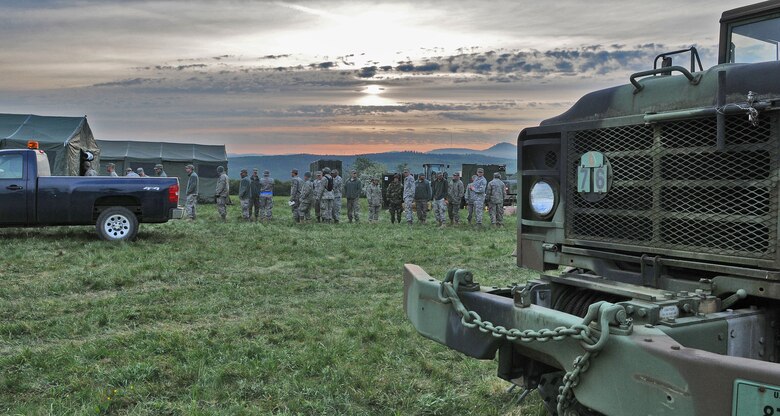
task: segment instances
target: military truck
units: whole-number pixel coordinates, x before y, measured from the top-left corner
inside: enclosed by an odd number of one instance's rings
[[[342,160],[331,160],[322,159],[315,161],[310,164],[310,170],[314,176],[314,172],[323,170],[326,166],[331,169],[337,169],[342,177],[343,175],[342,164]]]
[[[780,1],[774,0],[723,12],[721,20],[719,63],[703,71],[695,48],[658,55],[653,69],[631,74],[627,84],[587,94],[565,113],[522,131],[518,137],[519,187],[517,250],[517,266],[540,270],[541,276],[520,286],[484,287],[467,269],[453,269],[439,282],[417,265],[404,266],[405,312],[420,334],[477,359],[492,359],[498,352],[498,376],[524,388],[523,395],[537,389],[550,415],[780,415],[780,174]],[[674,58],[690,59],[690,68],[673,64]]]

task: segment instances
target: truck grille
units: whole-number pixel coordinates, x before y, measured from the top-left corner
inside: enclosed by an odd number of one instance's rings
[[[716,121],[714,117],[670,122],[657,125],[633,125],[571,132],[568,141],[569,166],[567,191],[566,236],[571,239],[611,242],[649,248],[689,251],[692,258],[701,253],[767,259],[775,259],[778,222],[778,140],[771,139],[777,135],[778,118],[776,114],[763,114],[755,127],[743,116],[729,116],[726,120],[726,146],[724,151],[716,151]],[[584,199],[577,191],[577,174],[580,156],[587,151],[598,151],[605,155],[612,168],[611,185],[607,195],[595,202]]]

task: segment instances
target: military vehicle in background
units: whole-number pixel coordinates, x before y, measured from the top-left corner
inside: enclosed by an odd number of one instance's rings
[[[477,169],[482,168],[484,172],[484,176],[488,182],[492,180],[494,173],[498,172],[501,176],[501,180],[507,185],[506,190],[506,196],[504,202],[504,206],[509,206],[515,203],[517,199],[517,194],[516,187],[511,187],[509,182],[505,164],[462,164],[461,179],[466,187],[471,181],[471,177],[476,175]],[[465,195],[461,203],[462,208],[466,206]]]
[[[565,113],[522,131],[518,139],[520,192],[516,264],[544,273],[523,285],[484,288],[467,269],[452,270],[439,282],[417,265],[405,265],[404,298],[406,314],[421,334],[477,359],[493,359],[498,352],[498,376],[524,388],[523,396],[537,389],[550,415],[780,415],[780,174],[780,1],[774,0],[728,11],[722,14],[718,65],[703,71],[695,48],[658,55],[654,69],[634,73],[627,84],[587,94]],[[690,55],[690,68],[672,65],[682,52]]]
[[[427,180],[432,181],[437,176],[439,172],[443,173],[444,178],[446,179],[448,178],[448,174],[447,170],[450,166],[448,164],[436,163],[431,163],[427,164],[423,164],[425,176]]]
[[[321,159],[316,161],[315,161],[310,164],[310,171],[314,178],[314,173],[317,171],[322,171],[326,167],[330,168],[331,170],[336,169],[339,171],[340,176],[344,177],[344,173],[342,169],[342,160],[329,160]]]

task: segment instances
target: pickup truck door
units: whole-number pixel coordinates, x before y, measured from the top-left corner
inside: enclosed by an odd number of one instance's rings
[[[27,183],[23,160],[25,155],[19,153],[10,153],[6,154],[0,154],[0,225],[25,224],[27,221],[28,210],[27,199],[27,192],[32,191],[27,189]]]

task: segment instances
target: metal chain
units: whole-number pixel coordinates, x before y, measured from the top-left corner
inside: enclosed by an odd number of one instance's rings
[[[605,316],[613,308],[602,308],[603,301],[593,305],[599,319],[589,310],[582,323],[573,325],[569,327],[559,327],[554,329],[524,330],[513,328],[508,329],[504,327],[482,319],[477,312],[470,311],[464,306],[457,293],[458,286],[462,284],[471,284],[471,273],[463,269],[452,269],[447,275],[440,287],[439,299],[444,303],[451,303],[453,307],[461,317],[461,324],[469,329],[477,328],[484,333],[488,333],[497,338],[503,338],[513,342],[532,342],[561,341],[567,338],[578,339],[586,351],[583,355],[575,357],[572,370],[565,374],[557,398],[557,411],[560,416],[576,415],[576,412],[564,413],[572,406],[575,401],[573,390],[581,381],[581,375],[588,371],[593,359],[604,346],[609,330],[605,326],[609,324]],[[589,324],[596,319],[601,326],[601,337],[597,338],[592,335]]]

